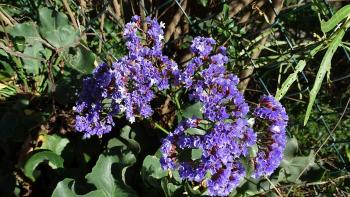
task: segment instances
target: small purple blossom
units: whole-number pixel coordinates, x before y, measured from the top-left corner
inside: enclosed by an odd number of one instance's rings
[[[192,44],[190,48],[192,52],[196,54],[196,55],[203,56],[207,56],[212,52],[213,46],[214,44],[215,46],[216,42],[213,38],[199,37],[195,37],[192,42]]]
[[[228,196],[233,189],[237,187],[244,177],[245,177],[246,173],[241,163],[237,162],[233,162],[225,165],[225,167],[219,169],[207,182],[208,188],[208,192],[210,196]]]
[[[225,47],[219,47],[218,52],[214,53],[214,47],[215,41],[211,38],[195,37],[191,46],[191,51],[196,55],[188,63],[180,75],[180,81],[189,91],[189,96],[191,100],[197,101],[201,102],[202,106],[203,118],[208,121],[211,129],[207,130],[206,134],[200,137],[198,141],[202,154],[200,161],[194,162],[184,162],[177,160],[179,154],[185,150],[194,147],[188,146],[184,146],[185,140],[179,140],[183,138],[190,141],[184,132],[179,132],[179,128],[184,127],[182,122],[178,128],[165,139],[161,149],[163,154],[161,161],[163,168],[168,169],[178,169],[181,178],[192,181],[200,182],[204,181],[207,182],[208,192],[210,196],[226,196],[236,187],[247,174],[240,161],[243,157],[249,157],[249,149],[256,144],[257,136],[248,123],[247,116],[249,107],[244,98],[237,88],[239,81],[238,76],[228,73],[225,66],[228,62]],[[177,141],[170,142],[173,138],[175,134]],[[177,147],[171,150],[170,147]],[[209,177],[204,176],[209,173]],[[182,145],[178,144],[181,141]]]

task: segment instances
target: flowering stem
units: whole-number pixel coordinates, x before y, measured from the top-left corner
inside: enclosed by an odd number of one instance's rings
[[[177,96],[176,98],[175,96],[175,102],[177,107],[180,111],[181,113],[181,107],[180,103]]]
[[[182,111],[181,106],[179,100],[180,95],[182,91],[177,91],[175,94],[174,99],[176,106],[182,116]]]
[[[157,128],[164,132],[164,133],[168,134],[171,132],[168,131],[160,125],[157,123],[155,123],[155,128]]]

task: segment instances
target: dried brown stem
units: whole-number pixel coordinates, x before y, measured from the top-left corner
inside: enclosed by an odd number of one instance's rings
[[[233,17],[234,16],[238,13],[244,8],[252,2],[254,0],[234,0],[236,1],[232,1],[230,5],[229,16],[229,17]]]
[[[243,94],[248,86],[250,79],[249,75],[250,76],[252,75],[254,71],[254,67],[249,67],[241,72],[239,76],[242,79],[239,84],[238,87]],[[270,23],[273,23],[276,17],[276,15],[275,10],[277,13],[277,15],[282,8],[282,6],[283,0],[274,0],[273,3],[273,7],[275,8],[270,8],[266,13],[267,18]],[[251,58],[253,60],[258,58],[261,52],[262,46],[266,43],[267,37],[266,35],[264,38],[260,40],[256,47],[256,50],[254,50],[252,55]],[[266,24],[266,23],[262,26],[263,29]]]
[[[85,15],[86,5],[86,4],[85,0],[80,0],[79,3],[80,3],[81,11],[83,14],[84,15]],[[84,26],[86,25],[86,21],[84,16],[82,19],[83,21],[82,22]]]
[[[63,3],[65,8],[66,9],[71,20],[75,29],[78,29],[78,26],[74,16],[74,14],[70,8],[69,4],[68,4],[67,0],[62,0]]]
[[[145,15],[145,5],[144,0],[140,0],[139,3],[139,8],[140,14],[142,21],[145,21],[146,16]],[[147,29],[147,24],[145,23],[143,23],[143,27],[142,27],[145,32]]]
[[[113,4],[115,15],[116,13],[117,20],[121,21],[122,24],[124,24],[124,22],[122,16],[122,11],[121,4],[119,4],[118,0],[113,0]]]
[[[119,2],[118,4],[118,0],[113,0],[114,11],[115,11],[117,17],[121,17],[121,9],[120,11],[121,8]]]
[[[0,20],[4,22],[5,24],[9,26],[13,26],[13,23],[9,20],[11,19],[7,18],[5,14],[0,10]]]
[[[174,32],[183,14],[183,11],[179,8],[178,10],[172,19],[167,28],[167,30],[165,34],[165,40],[166,42],[170,39]],[[185,10],[186,10],[187,4],[187,0],[183,0],[181,4],[182,9]]]
[[[179,38],[182,32],[180,25],[179,27],[178,25],[175,29],[173,36],[174,34],[174,40]]]
[[[7,48],[3,43],[0,43],[0,48],[3,49],[3,50],[11,55],[25,59],[37,60],[45,62],[46,60],[42,58],[33,57],[20,52],[15,51],[11,50],[8,46]]]
[[[104,43],[102,43],[104,39],[104,31],[103,27],[104,29],[105,14],[103,14],[101,15],[100,24],[100,29],[101,39],[100,37],[99,42],[98,53],[101,53],[102,49],[102,44]]]

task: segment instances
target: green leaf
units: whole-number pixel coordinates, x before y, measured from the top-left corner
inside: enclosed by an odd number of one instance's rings
[[[316,96],[319,91],[322,84],[322,82],[326,74],[326,72],[329,79],[331,65],[331,61],[335,52],[340,44],[341,44],[342,38],[343,38],[347,28],[350,23],[348,20],[346,25],[340,29],[340,30],[334,37],[329,45],[329,46],[323,58],[319,69],[317,73],[315,82],[311,91],[308,105],[304,121],[304,126],[307,123],[311,113],[312,107],[315,101]]]
[[[31,42],[35,40],[41,39],[39,32],[38,32],[36,24],[32,22],[27,22],[23,23],[19,23],[9,29],[8,33],[12,36],[15,37],[23,37],[25,38],[27,42]]]
[[[126,125],[128,126],[124,126],[121,130],[120,137],[121,137],[129,143],[126,145],[135,155],[139,153],[141,149],[139,144],[135,139],[134,141],[135,135],[135,134],[132,130],[130,126]]]
[[[321,50],[322,50],[322,49],[324,46],[324,42],[322,42],[322,43],[318,45],[314,48],[311,50],[309,54],[310,54],[312,58]]]
[[[224,4],[223,7],[221,14],[222,14],[223,19],[228,19],[229,15],[230,6],[228,4]],[[220,31],[221,29],[221,33],[223,31],[222,28],[218,27],[219,29],[219,33]]]
[[[252,158],[257,156],[258,152],[258,147],[256,144],[248,148],[250,158],[251,157]]]
[[[287,142],[285,150],[283,159],[280,165],[281,169],[279,172],[278,177],[278,181],[281,182],[285,182],[296,183],[301,181],[298,179],[301,172],[305,173],[312,168],[315,168],[316,165],[314,161],[315,160],[315,156],[313,151],[312,150],[308,156],[295,156],[298,150],[298,143],[296,138],[290,138]]]
[[[85,74],[90,74],[94,68],[94,63],[96,58],[94,53],[84,47],[80,45],[79,47],[75,48],[70,48],[70,50],[64,52],[64,57],[66,65],[74,69],[75,70]]]
[[[98,190],[92,191],[84,195],[78,195],[73,191],[75,190],[74,187],[75,182],[74,179],[69,178],[65,178],[65,179],[59,182],[56,187],[52,194],[52,197],[70,197],[74,196],[85,197],[108,197],[102,190]]]
[[[202,156],[202,150],[200,149],[192,149],[191,158],[193,161],[201,158]]]
[[[54,135],[42,134],[44,135],[40,135],[39,138],[42,142],[40,149],[45,149],[50,150],[58,155],[61,155],[62,152],[69,142],[70,141],[66,138],[63,138],[55,134]]]
[[[2,49],[0,49],[0,55],[5,57],[8,58],[9,57],[7,53],[7,52]]]
[[[137,196],[137,194],[131,187],[126,184],[126,180],[125,175],[127,168],[131,166],[136,163],[136,156],[133,152],[138,153],[140,150],[139,146],[135,140],[133,139],[135,136],[134,132],[132,132],[130,127],[128,125],[122,129],[120,137],[111,139],[108,142],[106,149],[99,157],[95,165],[92,169],[92,171],[85,176],[87,182],[95,186],[97,190],[88,193],[83,196],[90,196],[123,197],[125,196],[130,197]],[[59,194],[63,193],[69,196],[75,196],[75,189],[74,185],[75,181],[72,179],[65,179],[58,184],[54,192],[54,196],[62,196]]]
[[[314,160],[315,160],[315,156],[313,151],[312,150],[308,156],[300,156],[289,158],[284,158],[281,163],[280,165],[282,168],[279,173],[279,175],[278,180],[282,182],[287,182],[296,183],[300,182],[299,177],[300,173],[305,173],[309,170],[315,165]]]
[[[79,34],[69,23],[68,17],[64,14],[63,13],[52,10],[46,7],[44,7],[39,9],[39,19],[40,23],[39,28],[40,33],[44,39],[48,41],[51,45],[57,48],[69,47],[70,46],[74,45],[75,43],[79,38]]]
[[[9,34],[15,37],[24,37],[25,39],[26,44],[23,53],[29,57],[23,58],[22,59],[24,64],[23,67],[26,71],[27,73],[32,74],[39,74],[40,69],[42,69],[42,65],[40,60],[38,60],[42,57],[42,53],[44,50],[44,48],[41,42],[41,38],[39,32],[38,32],[36,24],[31,22],[26,22],[28,23],[20,23],[9,29]]]
[[[188,118],[196,117],[199,118],[203,118],[203,115],[201,111],[202,106],[203,105],[199,102],[196,103],[189,106],[183,110],[183,117]]]
[[[165,195],[166,197],[183,196],[183,188],[179,185],[177,185],[168,181],[167,179],[162,179],[161,184],[162,187]]]
[[[306,64],[307,63],[303,60],[300,60],[295,68],[295,69],[294,73],[290,74],[286,80],[283,83],[280,89],[277,90],[275,98],[278,100],[280,100],[286,94],[290,87],[296,80],[299,72],[301,72],[304,68]]]
[[[208,0],[197,0],[197,4],[198,3],[204,7],[206,7],[208,4]]]
[[[289,159],[293,158],[298,149],[298,144],[297,139],[293,137],[293,138],[288,139],[285,150],[284,151],[284,157],[285,159]]]
[[[191,135],[205,135],[206,133],[206,131],[201,129],[195,128],[188,128],[190,129],[186,129],[185,132],[186,134]]]
[[[112,139],[108,142],[107,149],[104,153],[100,155],[96,163],[91,172],[86,177],[89,183],[94,184],[97,189],[101,189],[108,196],[113,196],[117,197],[122,196],[137,196],[137,194],[131,187],[126,184],[125,179],[125,175],[126,169],[132,165],[136,162],[136,158],[135,154],[130,149],[135,148],[135,144],[133,144],[133,139],[128,138],[130,133],[130,129],[124,127],[123,136],[121,137],[125,140],[121,140],[116,138]]]
[[[62,168],[63,168],[63,164],[64,160],[59,156],[53,152],[48,150],[43,150],[41,151],[36,152],[25,162],[24,169],[24,174],[29,178],[34,181],[35,181],[35,179],[34,172],[36,168],[40,163],[47,162],[49,166],[53,168],[53,169]]]
[[[22,58],[23,62],[23,67],[26,71],[27,73],[32,74],[39,74],[39,73],[43,66],[40,60],[38,59],[36,59]],[[40,58],[42,57],[41,55],[44,50],[44,49],[41,43],[39,42],[33,42],[33,43],[26,46],[23,53],[29,56],[30,57],[36,58]]]
[[[157,157],[153,155],[147,155],[144,160],[141,171],[141,175],[142,179],[145,184],[157,189],[161,190],[160,185],[160,179],[167,176],[168,173],[162,169],[160,163],[160,159]]]
[[[158,157],[151,155],[147,155],[149,156],[146,156],[143,162],[143,167],[141,173],[144,176],[142,177],[150,176],[156,179],[160,179],[166,176],[167,174],[167,172],[161,169],[160,160]]]
[[[333,29],[344,19],[350,15],[350,5],[346,5],[339,10],[326,22],[323,20],[321,20],[321,29],[324,33],[328,32]]]
[[[347,145],[345,148],[345,150],[346,156],[348,160],[349,162],[350,160],[350,149]]]

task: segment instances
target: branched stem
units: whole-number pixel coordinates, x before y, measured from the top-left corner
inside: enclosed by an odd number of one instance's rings
[[[164,132],[164,133],[168,135],[170,132],[160,125],[161,124],[155,123],[155,128],[157,128]]]

